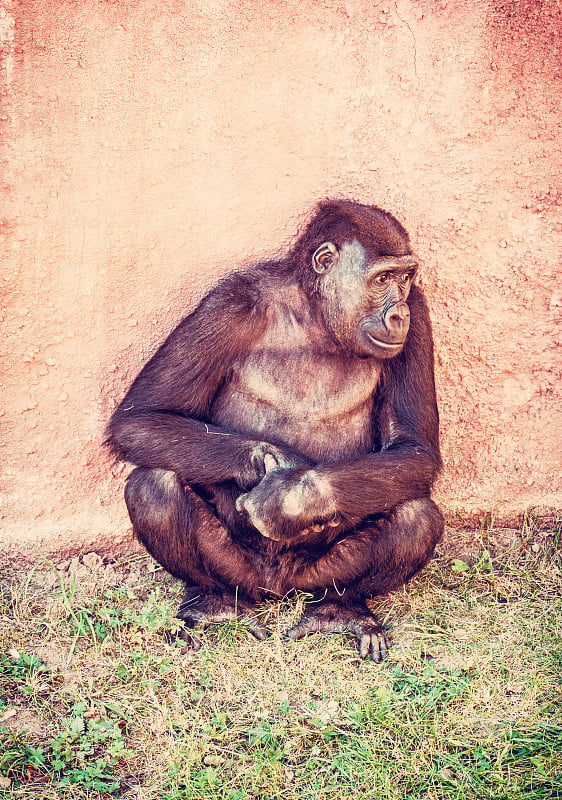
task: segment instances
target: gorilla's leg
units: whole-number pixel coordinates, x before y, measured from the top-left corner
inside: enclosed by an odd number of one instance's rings
[[[125,488],[125,499],[133,527],[134,534],[158,563],[174,576],[186,581],[186,596],[180,607],[178,616],[189,627],[206,627],[211,623],[244,617],[251,613],[252,605],[249,599],[254,588],[260,583],[251,564],[240,549],[233,541],[226,527],[216,518],[208,504],[188,487],[183,485],[173,471],[159,469],[137,468],[128,477]],[[253,619],[247,627],[259,638],[265,638],[267,630]]]
[[[348,631],[356,635],[360,643],[360,654],[362,658],[369,656],[377,662],[383,659],[388,649],[388,642],[384,630],[369,610],[365,601],[369,596],[382,595],[401,586],[422,568],[429,560],[443,532],[443,517],[436,505],[429,498],[407,501],[395,507],[388,515],[367,521],[335,544],[322,556],[294,576],[295,588],[312,591],[319,601],[308,604],[300,621],[286,633],[291,639],[298,639],[309,633],[320,631]]]

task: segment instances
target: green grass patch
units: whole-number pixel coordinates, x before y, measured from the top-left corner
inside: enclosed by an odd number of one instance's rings
[[[389,658],[381,665],[359,661],[354,640],[342,635],[316,635],[295,643],[283,640],[282,633],[302,612],[303,598],[290,598],[256,609],[273,635],[263,643],[255,640],[242,624],[214,626],[201,635],[202,647],[196,654],[168,641],[178,626],[172,616],[181,596],[181,585],[154,568],[149,558],[109,568],[93,558],[64,571],[40,564],[20,576],[5,574],[0,595],[0,798],[127,798],[138,800],[281,800],[396,800],[562,800],[562,567],[559,529],[543,530],[527,521],[520,532],[496,532],[490,523],[480,532],[451,533],[439,556],[404,589],[374,602],[374,611],[390,626],[394,642]]]

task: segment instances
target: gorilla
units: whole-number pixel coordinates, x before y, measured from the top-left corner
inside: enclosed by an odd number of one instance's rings
[[[431,327],[425,299],[415,281],[417,266],[406,231],[394,217],[379,208],[346,200],[323,201],[286,257],[235,271],[219,282],[172,333],[139,374],[109,422],[106,440],[116,457],[136,465],[126,481],[125,497],[135,536],[168,572],[185,582],[186,594],[177,614],[188,630],[184,637],[197,647],[197,634],[190,629],[237,617],[248,617],[251,631],[260,639],[268,632],[251,614],[255,602],[297,590],[311,595],[300,621],[286,633],[292,640],[316,631],[347,631],[358,637],[360,657],[381,661],[389,646],[386,632],[369,610],[365,600],[399,588],[428,562],[443,532],[443,514],[429,497],[440,463]]]

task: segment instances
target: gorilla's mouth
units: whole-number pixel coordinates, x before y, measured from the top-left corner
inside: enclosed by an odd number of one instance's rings
[[[384,342],[367,333],[368,339],[377,346],[381,348],[390,352],[398,350],[403,347],[404,342],[394,343],[390,343]]]

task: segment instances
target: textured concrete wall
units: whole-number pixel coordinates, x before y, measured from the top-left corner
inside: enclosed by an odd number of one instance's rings
[[[406,224],[423,265],[422,281],[432,305],[445,467],[435,495],[453,517],[497,509],[503,518],[534,505],[561,507],[560,320],[561,183],[560,102],[562,84],[561,9],[559,1],[309,0],[102,1],[0,0],[1,89],[1,232],[3,240],[2,477],[4,496],[0,542],[8,551],[32,543],[46,550],[88,549],[126,542],[129,530],[121,497],[123,468],[113,467],[100,447],[105,420],[144,361],[216,278],[244,261],[281,254],[318,198],[341,195],[386,207]]]

